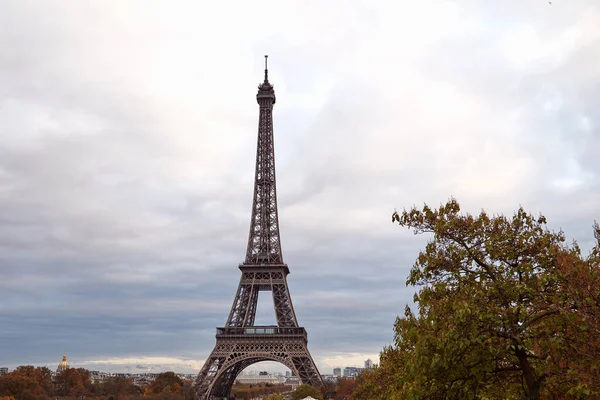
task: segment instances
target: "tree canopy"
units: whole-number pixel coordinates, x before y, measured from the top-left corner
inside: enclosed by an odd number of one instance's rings
[[[282,395],[278,393],[274,393],[274,394],[267,395],[264,399],[265,400],[285,400],[285,399]]]
[[[166,372],[160,373],[150,385],[149,388],[151,392],[156,394],[164,392],[166,390],[172,392],[179,392],[183,384],[182,379],[177,376],[174,372]]]
[[[51,371],[45,367],[21,366],[14,371],[6,375],[0,377],[0,397],[5,396],[12,397],[25,400],[34,399],[52,392],[53,388],[52,377]]]
[[[461,213],[458,202],[453,199],[436,209],[432,209],[426,205],[421,209],[414,208],[393,214],[392,220],[418,234],[432,234],[433,238],[419,254],[407,280],[407,285],[419,287],[414,298],[417,313],[407,306],[403,316],[396,319],[394,345],[383,350],[379,368],[361,375],[354,398],[385,399],[519,399],[525,397],[530,399],[551,398],[576,398],[600,396],[600,265],[600,228],[594,223],[594,232],[597,243],[589,255],[583,257],[577,244],[567,245],[562,231],[554,232],[547,229],[545,216],[535,217],[519,208],[512,217],[490,216],[483,211],[477,216]]]
[[[183,400],[192,398],[194,394],[190,391],[192,382],[188,380],[183,381],[173,372],[160,373],[151,384],[139,386],[134,384],[132,380],[124,377],[112,376],[100,382],[91,383],[91,376],[88,370],[81,368],[67,368],[57,373],[53,381],[51,371],[45,367],[20,366],[13,371],[0,377],[0,400],[48,400],[52,398],[58,398],[93,397],[107,399],[140,399]]]

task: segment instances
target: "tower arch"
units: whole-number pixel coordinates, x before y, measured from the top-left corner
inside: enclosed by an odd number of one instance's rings
[[[250,354],[246,354],[226,362],[222,366],[212,379],[212,383],[207,390],[207,394],[209,398],[224,398],[228,396],[235,381],[241,372],[248,367],[259,362],[268,361],[277,362],[289,368],[293,373],[297,375],[296,369],[290,359],[274,355],[270,355],[258,356]]]

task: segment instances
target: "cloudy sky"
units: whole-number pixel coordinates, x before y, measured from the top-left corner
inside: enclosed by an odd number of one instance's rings
[[[0,7],[0,367],[28,364],[55,366],[65,351],[72,365],[112,371],[167,370],[196,373],[214,346],[215,327],[224,325],[232,302],[247,241],[252,196],[258,109],[254,96],[262,76],[263,54],[270,54],[270,77],[278,96],[274,116],[280,221],[284,259],[290,267],[289,285],[299,322],[309,331],[309,348],[322,373],[330,373],[333,366],[360,365],[392,340],[392,321],[412,299],[413,288],[405,288],[405,277],[428,237],[415,236],[390,222],[392,210],[427,203],[436,206],[454,195],[465,210],[510,213],[520,206],[546,215],[550,225],[590,248],[593,220],[600,218],[600,4],[595,0],[542,0],[204,2],[200,1],[65,1],[4,0]],[[269,297],[261,297],[257,324],[275,321]]]

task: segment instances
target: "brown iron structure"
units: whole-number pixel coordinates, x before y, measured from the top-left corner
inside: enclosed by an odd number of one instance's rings
[[[238,288],[225,327],[217,328],[215,348],[207,359],[194,384],[199,400],[210,400],[228,397],[232,386],[238,374],[248,366],[261,361],[276,361],[289,368],[303,384],[322,385],[322,379],[308,350],[306,330],[298,325],[286,279],[290,269],[283,261],[280,240],[277,206],[272,113],[276,98],[273,86],[268,80],[267,56],[265,56],[265,80],[258,86],[257,101],[259,105],[259,121],[253,206],[245,261],[239,267],[242,273]],[[268,291],[272,293],[277,326],[254,326],[259,291]]]

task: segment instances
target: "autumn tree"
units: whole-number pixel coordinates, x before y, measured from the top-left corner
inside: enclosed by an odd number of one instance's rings
[[[21,399],[31,399],[53,395],[52,373],[47,367],[22,366],[18,366],[15,370],[8,374],[0,377],[0,396],[6,395]]]
[[[196,393],[193,386],[193,380],[183,380],[183,385],[181,389],[181,393],[182,393],[185,400],[192,400],[196,397]]]
[[[325,380],[321,386],[320,385],[320,390],[322,394],[324,399],[331,399],[335,396],[337,385],[337,381]]]
[[[356,380],[347,378],[339,378],[336,385],[335,393],[332,400],[351,400],[351,395],[355,389],[357,382]]]
[[[7,396],[25,400],[33,400],[39,392],[38,391],[38,386],[34,379],[20,373],[14,371],[6,375],[0,377],[0,396]]]
[[[557,261],[557,265],[561,284],[560,288],[555,295],[553,305],[564,317],[556,327],[558,336],[562,339],[549,351],[549,357],[555,366],[548,383],[555,392],[577,394],[587,397],[592,396],[600,396],[600,226],[595,222],[594,227],[594,233],[597,244],[587,258],[582,258],[580,248],[575,244],[570,251],[561,254]]]
[[[49,368],[45,367],[24,366],[20,366],[13,372],[21,374],[34,380],[38,386],[37,390],[37,394],[41,394],[43,393],[49,395],[53,395],[53,389],[52,372]]]
[[[108,378],[104,382],[95,385],[95,389],[98,394],[104,396],[111,396],[116,399],[124,399],[131,395],[141,394],[140,388],[133,384],[133,380],[123,377],[112,376]]]
[[[367,369],[357,376],[356,381],[356,385],[351,394],[351,399],[358,400],[368,399],[373,400],[387,400],[395,398],[395,394],[402,392],[398,378],[405,375],[405,371],[407,359],[407,354],[397,351],[397,349],[391,346],[386,346],[380,354],[378,365],[371,369]]]
[[[56,393],[60,396],[83,396],[89,393],[92,389],[91,378],[89,371],[82,368],[67,368],[57,373],[56,378]]]
[[[169,392],[175,393],[179,393],[183,385],[182,379],[177,376],[174,372],[164,372],[159,374],[149,387],[152,393],[156,394],[165,392],[166,389]]]
[[[282,395],[278,393],[273,393],[275,394],[271,394],[265,397],[264,400],[285,400],[285,399]]]
[[[433,234],[433,238],[419,255],[406,283],[420,288],[414,297],[418,314],[407,307],[403,318],[398,318],[395,324],[395,345],[387,351],[388,363],[383,356],[380,368],[365,376],[357,391],[367,394],[366,398],[432,398],[456,399],[473,398],[514,399],[521,398],[536,399],[558,395],[578,397],[598,394],[598,389],[590,379],[568,392],[560,385],[568,381],[565,375],[582,373],[585,368],[577,369],[571,365],[578,363],[575,355],[567,350],[569,345],[582,350],[580,341],[575,339],[584,332],[594,332],[592,316],[584,318],[583,305],[574,303],[576,285],[567,284],[566,276],[572,271],[572,280],[583,279],[575,272],[577,264],[586,277],[599,269],[592,256],[582,258],[576,245],[566,246],[563,233],[548,231],[544,216],[535,217],[520,208],[512,217],[461,214],[459,204],[453,199],[436,210],[426,206],[394,214],[392,220],[419,233]],[[377,390],[369,378],[379,377],[392,385]],[[598,305],[582,291],[577,295],[591,305],[590,312]],[[587,327],[576,322],[583,319],[589,323]]]

